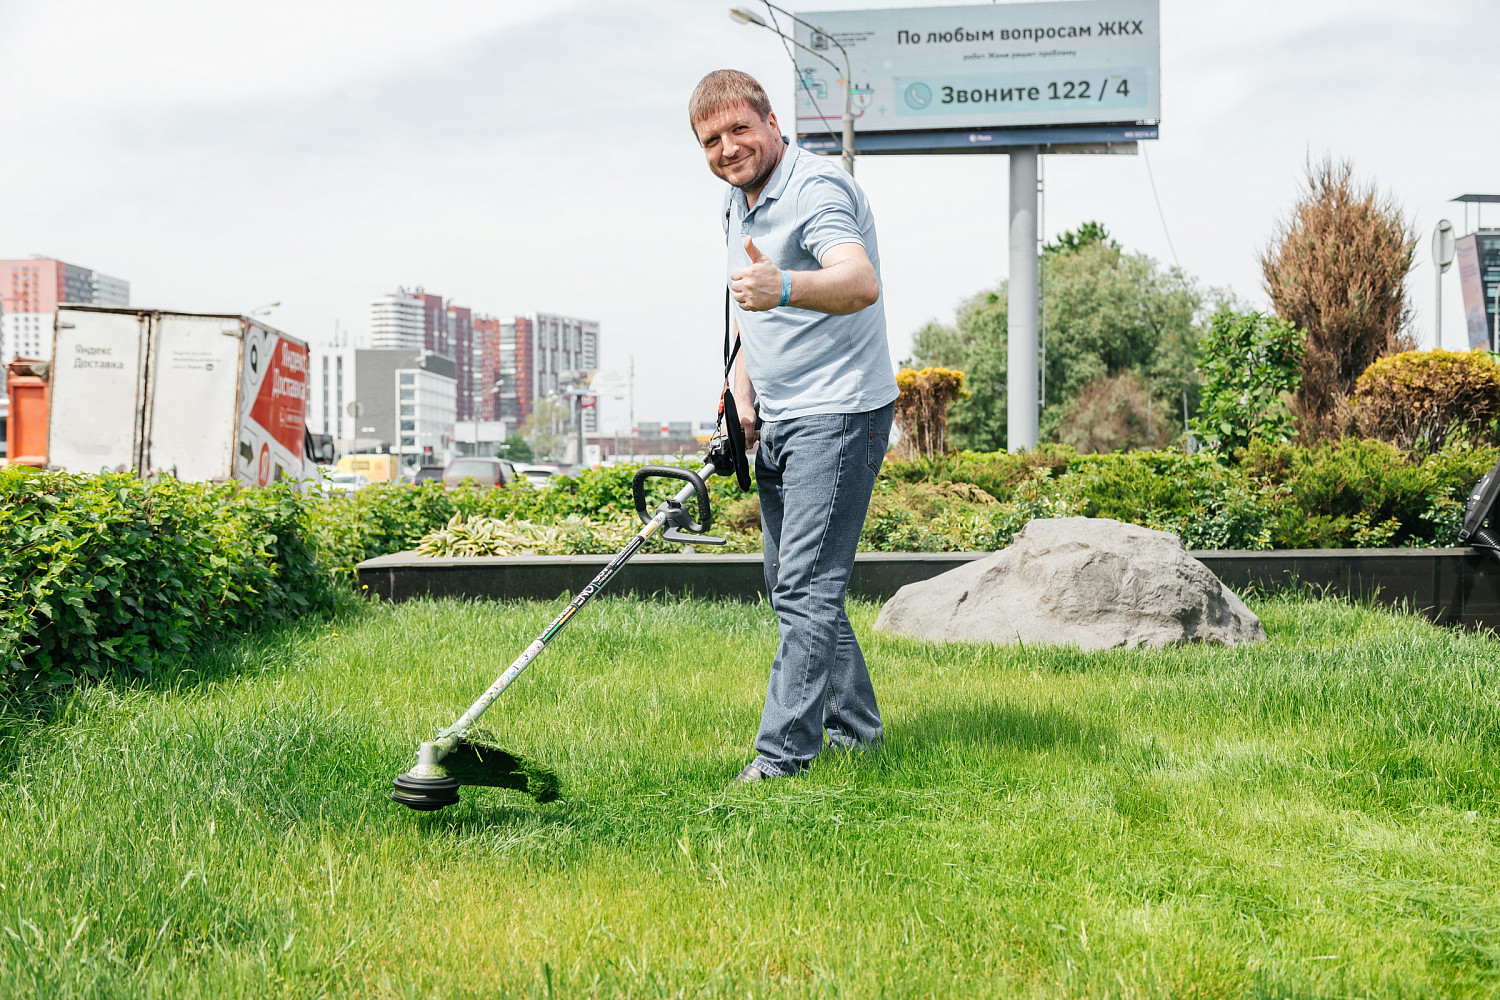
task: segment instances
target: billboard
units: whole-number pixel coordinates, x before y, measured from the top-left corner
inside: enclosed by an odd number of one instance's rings
[[[1468,340],[1471,349],[1490,349],[1496,325],[1496,291],[1500,286],[1500,230],[1480,230],[1457,240],[1457,261],[1461,288],[1463,294]]]
[[[822,32],[796,24],[797,41],[813,51],[796,51],[797,132],[800,145],[821,152],[838,149],[844,96],[835,71],[821,56],[840,67],[848,53],[858,152],[914,152],[1025,144],[1127,142],[1156,137],[1160,114],[1160,24],[1158,0],[1070,0],[1066,2],[979,5],[797,13]]]

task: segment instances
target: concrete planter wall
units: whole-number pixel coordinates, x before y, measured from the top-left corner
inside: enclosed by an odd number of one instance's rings
[[[1442,623],[1500,628],[1500,561],[1475,549],[1375,549],[1246,551],[1196,551],[1191,553],[1235,591],[1304,587],[1409,608]],[[403,552],[368,560],[357,566],[359,581],[382,598],[399,601],[421,596],[466,598],[552,600],[564,593],[577,593],[610,560],[610,556],[553,556],[426,558]],[[615,577],[608,592],[753,600],[765,593],[760,555],[653,554],[637,556]],[[983,556],[988,553],[860,553],[851,581],[851,596],[884,601],[905,584],[926,579]]]

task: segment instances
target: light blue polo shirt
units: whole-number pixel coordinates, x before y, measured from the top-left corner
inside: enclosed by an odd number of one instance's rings
[[[899,395],[889,354],[882,294],[875,303],[851,315],[833,315],[787,306],[749,313],[730,300],[741,337],[741,351],[765,422],[817,414],[866,412],[893,402]],[[750,261],[742,242],[748,234],[762,253],[783,270],[808,271],[821,269],[821,258],[832,247],[846,243],[862,244],[879,277],[879,259],[873,215],[863,190],[833,161],[788,145],[754,209],[747,212],[745,193],[731,186],[724,206],[728,260],[726,275]]]

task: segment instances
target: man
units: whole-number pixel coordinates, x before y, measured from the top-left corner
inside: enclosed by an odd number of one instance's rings
[[[880,741],[883,728],[865,660],[843,608],[846,590],[876,474],[883,461],[898,391],[889,357],[873,217],[863,191],[837,165],[786,143],[762,86],[745,73],[721,69],[700,80],[689,102],[690,122],[712,172],[730,184],[724,207],[735,337],[741,342],[732,385],[748,443],[756,441],[755,408],[763,420],[756,457],[767,589],[779,620],[779,640],[756,744],[757,756],[735,780],[754,781],[795,775],[822,750],[825,730],[830,746],[865,747]]]

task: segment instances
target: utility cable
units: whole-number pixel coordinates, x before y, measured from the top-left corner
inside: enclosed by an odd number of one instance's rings
[[[1180,269],[1180,263],[1177,257],[1157,191],[1145,144],[1139,144],[1140,152],[1148,173],[1148,178],[1163,229],[1175,265]]]
[[[819,117],[826,127],[828,119],[819,106],[811,88],[802,73],[785,34],[779,27],[779,22],[773,9],[770,4],[766,3],[767,12],[770,17],[776,33],[782,42],[785,51],[792,64],[799,83],[807,93],[808,97]],[[836,138],[842,141],[842,133],[836,133],[829,129],[826,134],[831,138]],[[795,107],[793,111],[794,121],[794,136],[798,130],[796,120]],[[851,85],[851,81],[846,81],[845,86]]]

